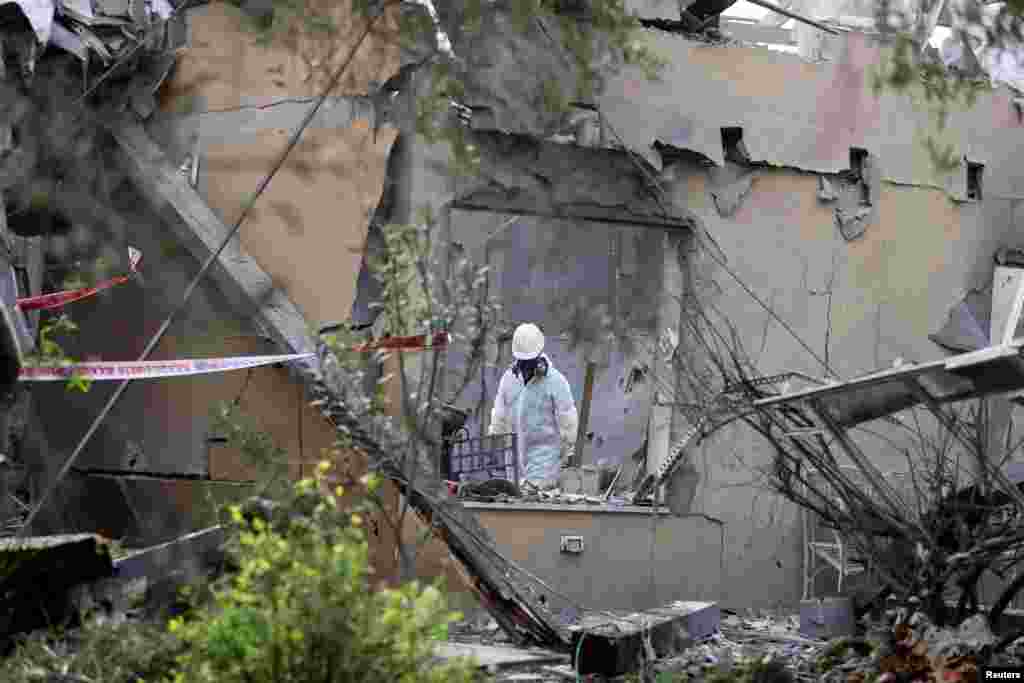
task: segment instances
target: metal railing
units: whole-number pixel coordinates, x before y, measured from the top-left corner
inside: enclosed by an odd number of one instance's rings
[[[451,441],[448,456],[448,470],[453,481],[479,481],[491,479],[504,479],[518,486],[519,482],[519,468],[515,433],[497,435]]]

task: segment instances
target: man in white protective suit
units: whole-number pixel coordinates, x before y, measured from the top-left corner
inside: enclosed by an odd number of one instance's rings
[[[529,484],[540,489],[557,488],[561,466],[570,461],[573,454],[578,425],[578,415],[569,383],[543,352],[545,340],[541,330],[531,322],[517,326],[513,336],[512,345],[513,364],[501,377],[493,407],[488,434],[505,434],[514,432],[517,436],[520,485]]]

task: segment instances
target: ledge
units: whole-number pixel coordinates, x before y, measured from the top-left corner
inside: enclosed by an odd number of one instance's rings
[[[577,504],[537,503],[524,502],[520,503],[502,503],[464,502],[463,505],[466,509],[475,510],[502,511],[547,511],[577,513],[624,514],[639,514],[651,516],[652,510],[651,506],[638,506],[630,505],[618,506],[607,504],[598,505],[581,503]],[[664,507],[659,507],[654,514],[658,516],[671,516],[670,511]]]

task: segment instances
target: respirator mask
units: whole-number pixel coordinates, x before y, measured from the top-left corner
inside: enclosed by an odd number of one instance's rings
[[[542,357],[538,357],[533,359],[515,361],[513,372],[522,379],[524,383],[528,383],[534,376],[541,377],[547,376],[548,368],[547,360]]]

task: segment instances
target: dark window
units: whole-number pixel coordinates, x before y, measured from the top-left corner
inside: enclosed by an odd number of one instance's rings
[[[849,155],[850,157],[850,169],[859,176],[863,174],[869,154],[867,150],[861,148],[851,147]]]
[[[721,132],[724,160],[739,164],[744,164],[749,163],[750,159],[743,141],[743,129],[739,127],[722,127]]]
[[[984,165],[967,161],[967,198],[971,200],[982,200],[982,192]]]
[[[861,148],[851,147],[849,152],[850,160],[850,170],[854,181],[860,184],[861,203],[865,204],[870,204],[870,190],[865,175],[869,154],[867,150]]]

